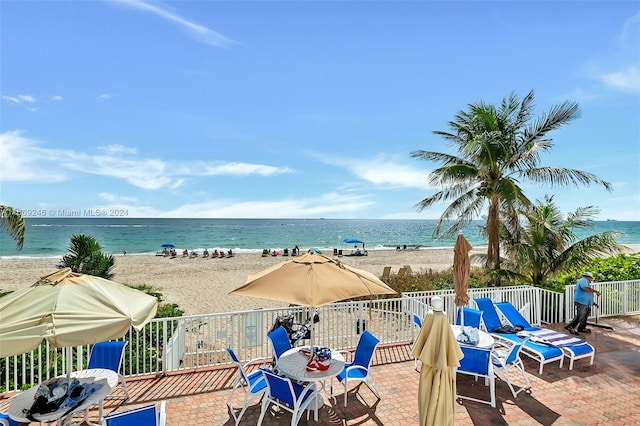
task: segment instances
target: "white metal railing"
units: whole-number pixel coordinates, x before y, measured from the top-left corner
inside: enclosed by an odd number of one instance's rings
[[[594,282],[590,285],[595,289],[601,291],[601,296],[596,299],[599,305],[597,311],[593,308],[591,313],[593,318],[596,314],[600,317],[605,317],[625,315],[632,315],[640,313],[640,280],[626,280],[628,281],[605,282]],[[565,286],[565,307],[567,314],[567,320],[570,320],[574,312],[574,304],[573,300],[575,292],[575,285]]]
[[[311,312],[301,306],[170,318],[153,319],[140,333],[131,330],[123,339],[128,341],[123,367],[126,376],[138,376],[188,370],[230,363],[225,351],[226,347],[232,347],[241,360],[271,356],[271,350],[266,336],[278,316],[293,314],[299,323],[310,317]],[[412,313],[424,317],[432,296],[438,295],[443,298],[450,323],[455,321],[454,290],[437,291],[404,293],[400,298],[334,303],[317,309],[320,320],[314,327],[314,344],[340,349],[349,349],[356,346],[360,334],[365,328],[376,335],[385,344],[411,342],[416,333],[412,321]],[[522,311],[532,324],[554,323],[565,321],[565,312],[572,312],[572,292],[572,286],[567,286],[566,295],[530,286],[469,289],[469,298],[488,297],[496,301],[509,301]],[[45,342],[38,349],[28,353],[0,359],[0,390],[13,391],[32,386],[44,380],[66,372],[65,352],[61,349],[53,350]],[[601,315],[622,315],[640,312],[640,280],[595,284],[603,293]],[[73,347],[73,370],[85,369],[90,346]]]
[[[496,302],[508,301],[515,305],[532,324],[537,325],[548,323],[556,323],[564,320],[563,307],[564,294],[530,286],[513,286],[509,287],[471,288],[466,291],[470,299],[469,306],[475,306],[473,299],[484,297],[490,298]],[[457,310],[454,302],[455,296],[455,291],[451,289],[444,290],[402,293],[402,297],[412,300],[417,300],[425,304],[429,304],[431,297],[438,295],[443,299],[445,310],[451,323],[455,321]]]

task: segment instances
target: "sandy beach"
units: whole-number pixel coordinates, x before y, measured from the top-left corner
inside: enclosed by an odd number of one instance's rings
[[[165,302],[176,303],[187,315],[234,311],[267,307],[284,306],[279,302],[254,298],[228,295],[228,292],[243,284],[248,276],[274,264],[286,261],[290,257],[263,257],[258,253],[246,254],[242,253],[230,258],[199,258],[191,259],[179,257],[172,259],[159,256],[141,255],[116,256],[115,274],[112,280],[125,284],[148,284],[158,289],[164,294]],[[437,270],[445,270],[451,267],[453,259],[453,248],[423,248],[419,250],[370,250],[368,256],[343,256],[339,258],[344,263],[376,274],[381,275],[385,266],[392,266],[392,272],[397,272],[403,265],[408,265],[415,271],[430,269]],[[0,290],[15,290],[32,284],[42,275],[55,271],[60,258],[34,258],[24,259],[15,258],[11,259],[0,259]]]
[[[274,264],[286,261],[289,257],[262,257],[259,253],[245,254],[240,253],[231,258],[197,258],[191,259],[179,257],[172,259],[159,256],[141,255],[116,256],[116,260],[114,281],[129,285],[146,284],[159,289],[164,296],[165,302],[176,303],[188,315],[224,312],[270,307],[285,306],[281,303],[262,299],[229,295],[228,292],[243,284],[248,276]],[[409,265],[414,272],[430,269],[435,270],[445,270],[451,267],[453,259],[453,248],[422,248],[418,250],[371,250],[368,256],[343,256],[339,258],[344,263],[376,274],[381,275],[385,266],[392,266],[392,272],[397,272],[403,265]],[[32,284],[42,275],[55,271],[60,258],[33,258],[25,259],[0,259],[0,290],[15,290]],[[487,248],[477,247],[472,250],[471,254],[485,252]],[[638,252],[640,245],[634,245],[630,251]]]

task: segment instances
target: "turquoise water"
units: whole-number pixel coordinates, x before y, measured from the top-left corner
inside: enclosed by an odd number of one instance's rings
[[[276,249],[291,248],[298,245],[301,250],[316,248],[323,250],[352,248],[352,244],[343,243],[342,239],[354,237],[364,241],[368,250],[392,249],[399,245],[430,247],[449,247],[454,245],[456,239],[433,239],[432,234],[437,220],[360,220],[322,219],[143,219],[121,218],[28,218],[25,242],[23,251],[17,251],[13,242],[4,232],[0,232],[0,257],[59,257],[66,252],[71,236],[75,234],[90,234],[97,238],[107,253],[119,254],[126,250],[127,254],[150,254],[160,250],[163,243],[173,243],[178,250],[231,249],[237,252],[258,252],[265,248]],[[580,238],[599,232],[615,230],[623,233],[617,241],[623,244],[640,244],[640,222],[604,221],[593,222],[594,226],[589,232],[581,234]],[[479,232],[480,221],[475,221],[463,231],[465,236],[473,246],[486,246],[487,241]]]

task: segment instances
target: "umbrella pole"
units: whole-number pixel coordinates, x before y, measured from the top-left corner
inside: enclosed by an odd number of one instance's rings
[[[65,347],[65,349],[67,360],[67,380],[70,381],[70,376],[72,369],[72,354],[73,350],[71,346],[67,346],[69,347]]]

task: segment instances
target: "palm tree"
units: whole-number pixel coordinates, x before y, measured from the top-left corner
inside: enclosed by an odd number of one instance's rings
[[[90,235],[78,234],[80,235],[72,235],[70,242],[68,253],[63,256],[57,267],[62,268],[69,267],[75,272],[96,276],[108,279],[112,278],[114,274],[110,272],[116,262],[112,255],[102,253],[102,248],[96,239]]]
[[[451,202],[443,212],[434,231],[434,235],[451,235],[482,214],[487,203],[486,230],[488,236],[487,267],[494,279],[494,284],[499,284],[500,256],[500,212],[510,210],[514,212],[521,206],[531,205],[520,186],[520,180],[528,180],[537,183],[549,183],[554,186],[601,184],[610,191],[611,185],[592,174],[573,169],[540,166],[540,154],[553,148],[553,140],[546,135],[551,131],[558,129],[578,118],[580,114],[578,104],[568,101],[552,107],[549,112],[533,120],[534,92],[530,91],[521,101],[513,93],[503,99],[499,107],[482,102],[468,105],[468,111],[460,111],[449,124],[452,132],[434,131],[457,149],[457,155],[420,150],[410,153],[414,158],[441,163],[441,167],[434,170],[429,177],[430,184],[441,187],[440,191],[418,203],[417,208],[421,211],[439,202]],[[445,224],[450,226],[443,230]]]
[[[16,243],[18,250],[22,249],[24,242],[26,227],[24,219],[20,213],[11,207],[3,205],[0,205],[0,229],[6,231]]]
[[[587,229],[595,226],[588,220],[599,213],[599,209],[592,206],[582,207],[570,213],[564,218],[559,208],[554,202],[552,196],[546,196],[543,202],[538,201],[535,205],[522,212],[524,219],[522,227],[503,226],[502,232],[506,256],[505,268],[517,274],[534,285],[542,285],[550,278],[559,273],[586,266],[591,259],[622,252],[624,247],[616,243],[617,231],[609,231],[590,236],[578,241],[574,230]]]

